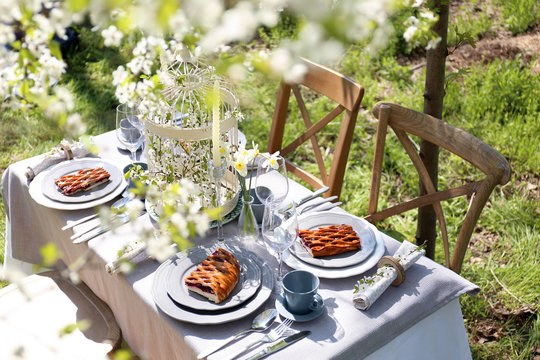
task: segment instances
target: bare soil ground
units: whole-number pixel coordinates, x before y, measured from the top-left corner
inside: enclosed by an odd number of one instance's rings
[[[447,64],[450,69],[456,69],[469,66],[472,63],[476,63],[480,62],[486,64],[497,58],[502,60],[515,58],[520,55],[526,66],[530,61],[536,60],[533,68],[533,72],[540,73],[540,25],[538,25],[529,32],[517,36],[513,36],[509,33],[503,32],[499,32],[495,38],[486,38],[479,40],[474,48],[471,45],[467,44],[457,48],[447,57]]]

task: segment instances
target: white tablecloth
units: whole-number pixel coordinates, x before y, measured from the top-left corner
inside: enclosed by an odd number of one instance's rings
[[[400,287],[392,287],[367,311],[356,310],[352,303],[352,288],[360,276],[332,280],[321,279],[320,293],[325,301],[326,311],[321,317],[311,322],[294,324],[294,330],[310,329],[312,333],[308,338],[275,354],[275,358],[309,357],[315,359],[402,358],[470,359],[470,353],[459,304],[459,296],[465,293],[474,293],[479,290],[476,286],[440,265],[424,257],[407,271],[407,279]],[[13,258],[30,262],[39,262],[39,247],[47,242],[53,242],[59,247],[64,261],[69,264],[82,256],[88,256],[88,264],[80,271],[81,277],[90,288],[111,307],[126,339],[137,354],[157,359],[189,359],[205,349],[239,331],[249,327],[252,317],[263,309],[273,307],[275,294],[251,316],[222,325],[199,325],[189,324],[170,318],[158,310],[152,299],[150,291],[158,263],[154,261],[143,262],[131,275],[109,275],[105,270],[105,264],[115,259],[116,251],[136,237],[129,224],[122,227],[114,234],[108,233],[85,244],[74,245],[69,238],[72,232],[59,230],[67,223],[92,213],[92,209],[72,211],[54,210],[36,204],[29,195],[24,170],[30,159],[9,166],[2,180],[2,192],[8,218],[6,264]],[[121,168],[130,162],[126,154],[120,154],[116,148],[112,132],[96,137],[101,157],[112,160]],[[290,196],[297,199],[305,195],[310,191],[291,181]],[[400,244],[383,233],[387,254],[392,254]],[[277,267],[275,258],[259,248],[259,254],[270,266]],[[252,334],[231,346],[227,352],[256,338],[261,334]],[[211,231],[205,239],[196,239],[195,244],[206,244],[216,237]],[[150,224],[146,214],[137,220],[137,224]],[[232,231],[232,224],[225,228],[225,234]]]

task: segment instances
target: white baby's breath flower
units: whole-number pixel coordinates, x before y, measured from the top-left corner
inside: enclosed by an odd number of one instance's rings
[[[14,32],[12,27],[4,24],[0,23],[0,44],[9,44],[15,41],[16,39]]]
[[[409,26],[404,33],[403,36],[406,41],[410,42],[414,36],[418,29],[417,27],[413,25],[414,26]]]
[[[162,262],[166,260],[175,254],[175,250],[171,245],[169,239],[166,235],[162,235],[158,236],[152,237],[148,240],[146,252],[152,257],[154,257],[157,261]]]
[[[131,221],[135,220],[140,214],[144,207],[144,205],[142,201],[136,200],[131,200],[133,201],[128,201],[125,206],[126,212],[129,217]]]
[[[177,212],[171,216],[170,221],[176,228],[181,236],[185,238],[189,237],[188,223],[186,217]]]
[[[196,220],[194,221],[195,223],[195,228],[198,235],[201,236],[205,234],[208,230],[210,221],[209,217],[205,214],[200,214]]]
[[[436,18],[433,12],[425,10],[426,11],[421,11],[420,14],[421,17],[429,21],[436,21]]]
[[[64,87],[60,86],[56,86],[55,89],[55,93],[59,101],[63,102],[65,105],[66,110],[69,111],[73,110],[73,109],[75,105],[74,99],[72,94],[69,90]]]
[[[112,74],[113,78],[112,84],[116,86],[121,85],[122,85],[124,81],[128,78],[129,74],[124,67],[125,66],[120,65]]]
[[[78,113],[74,113],[74,114],[69,115],[66,120],[66,131],[71,134],[75,136],[79,136],[84,134],[86,131],[86,124],[82,121],[81,117]]]
[[[115,25],[111,25],[106,29],[104,29],[101,33],[101,34],[104,39],[104,45],[109,47],[112,46],[118,47],[120,44],[123,37],[123,36],[122,32],[117,29]]]
[[[429,40],[427,46],[426,45],[426,50],[435,49],[439,43],[440,43],[441,39],[439,36],[438,38]]]

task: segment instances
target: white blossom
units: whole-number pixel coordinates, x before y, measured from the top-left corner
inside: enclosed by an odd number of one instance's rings
[[[102,37],[104,38],[104,42],[105,46],[115,46],[115,47],[119,46],[123,37],[123,36],[122,32],[117,29],[115,25],[111,25],[106,29],[104,29],[101,33]]]
[[[86,125],[82,120],[81,116],[77,113],[76,113],[69,115],[66,120],[66,131],[71,134],[77,136],[83,135],[86,131]]]
[[[16,40],[15,35],[11,26],[8,26],[4,24],[0,23],[0,44],[6,44],[14,42]]]
[[[113,78],[112,84],[116,86],[122,85],[127,78],[128,78],[129,74],[124,67],[125,66],[120,65],[112,74]]]
[[[171,243],[169,239],[166,235],[161,235],[153,237],[148,240],[146,250],[148,254],[156,259],[157,261],[162,262],[166,260],[175,254],[175,251],[173,247],[171,247]]]
[[[426,45],[426,50],[435,49],[439,43],[440,43],[441,39],[439,36],[438,38],[429,40],[427,46]]]
[[[418,29],[416,26],[412,25],[413,26],[409,26],[404,33],[403,36],[406,41],[411,41],[414,36],[418,30]]]

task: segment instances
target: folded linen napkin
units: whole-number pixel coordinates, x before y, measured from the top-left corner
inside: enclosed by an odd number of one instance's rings
[[[81,158],[87,156],[90,152],[82,142],[69,142],[63,139],[60,144],[47,153],[40,155],[35,164],[28,166],[25,172],[26,178],[30,181],[42,171],[52,166],[65,160],[70,160],[74,158]]]
[[[357,282],[353,295],[353,302],[355,307],[360,310],[367,310],[396,279],[398,275],[398,271],[394,267],[388,266],[382,266],[377,271],[375,275],[369,277],[365,277]],[[406,270],[425,254],[425,250],[407,241],[404,241],[392,257]]]
[[[145,242],[137,242],[130,245],[126,249],[124,253],[115,260],[106,264],[106,271],[111,275],[116,273],[122,271],[122,264],[129,263],[136,264],[141,262],[151,257],[145,252],[147,246]]]

